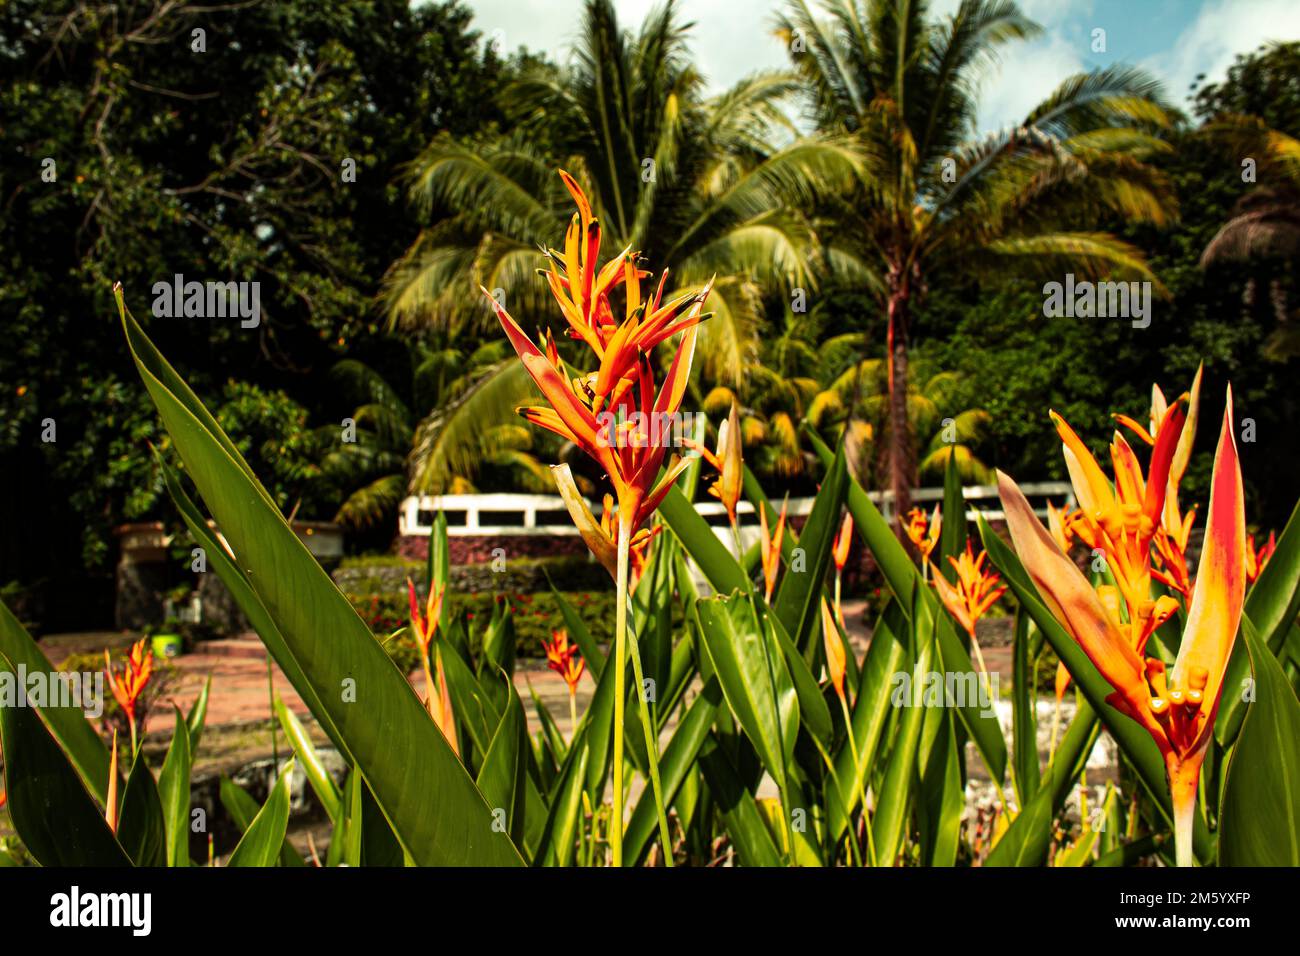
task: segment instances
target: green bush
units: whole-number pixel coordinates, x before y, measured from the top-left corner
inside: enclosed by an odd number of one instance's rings
[[[545,591],[532,593],[522,592],[451,594],[452,614],[462,615],[474,652],[493,610],[494,602],[507,602],[511,609],[517,642],[517,654],[521,657],[542,657],[541,642],[550,637],[552,629],[564,627],[564,619],[553,593]],[[409,598],[403,590],[380,593],[348,593],[350,601],[400,668],[407,674],[419,666],[419,656],[412,636],[408,632],[392,636],[408,625]],[[613,592],[599,591],[562,592],[564,597],[573,607],[598,641],[607,640],[609,624],[613,620],[615,600]]]

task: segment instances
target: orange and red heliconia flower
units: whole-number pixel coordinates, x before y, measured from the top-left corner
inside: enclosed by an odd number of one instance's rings
[[[928,562],[930,555],[937,545],[941,529],[941,512],[937,505],[932,514],[928,519],[925,511],[917,506],[908,511],[905,533],[920,554],[923,567]]]
[[[1256,548],[1254,535],[1249,535],[1246,556],[1246,574],[1248,583],[1253,583],[1260,575],[1276,550],[1276,538],[1274,532],[1270,532],[1267,540]]]
[[[666,269],[651,294],[644,294],[641,283],[651,273],[640,268],[637,254],[627,248],[602,267],[597,264],[602,233],[586,196],[572,175],[560,170],[560,176],[578,208],[566,232],[564,250],[550,250],[547,280],[569,328],[569,336],[587,344],[597,365],[596,371],[571,376],[549,336],[540,350],[496,299],[486,294],[510,342],[548,404],[519,409],[525,419],[572,442],[603,469],[612,486],[617,518],[598,522],[583,499],[567,465],[553,468],[562,496],[586,544],[615,578],[618,537],[624,531],[630,541],[649,519],[689,461],[682,456],[668,464],[663,480],[656,481],[667,457],[668,440],[660,424],[677,416],[690,374],[701,311],[712,284],[665,300]],[[661,387],[656,388],[651,355],[655,347],[680,333],[682,337]],[[609,293],[619,287],[624,297],[623,318],[616,320]]]
[[[147,686],[153,672],[154,658],[146,638],[142,638],[133,645],[121,673],[114,672],[107,648],[105,652],[106,675],[114,697],[132,725],[136,722],[138,704]]]
[[[1150,548],[1162,519],[1175,449],[1180,445],[1187,395],[1166,408],[1153,437],[1151,461],[1146,482],[1125,442],[1117,435],[1111,451],[1116,473],[1114,492],[1091,454],[1058,416],[1053,416],[1063,440],[1067,464],[1087,525],[1103,544],[1117,586],[1095,590],[1036,517],[1016,482],[999,471],[999,491],[1015,550],[1047,607],[1115,690],[1106,700],[1149,732],[1165,760],[1175,813],[1176,850],[1180,865],[1191,862],[1191,832],[1197,786],[1223,688],[1223,679],[1242,615],[1248,562],[1241,472],[1232,431],[1233,398],[1229,388],[1215,458],[1204,543],[1175,664],[1171,672],[1160,659],[1144,654],[1149,635],[1179,608],[1178,600],[1168,595],[1150,598]],[[1128,621],[1121,621],[1120,601],[1127,605]]]
[[[975,634],[976,625],[1007,589],[1006,585],[999,586],[1000,576],[986,567],[987,553],[982,549],[978,556],[974,555],[969,539],[964,552],[955,558],[950,555],[948,559],[956,573],[957,581],[951,584],[936,567],[931,576],[937,593],[948,610],[973,639]]]
[[[566,683],[571,695],[575,694],[580,679],[585,669],[585,663],[581,657],[576,646],[570,642],[567,630],[563,629],[552,630],[551,641],[542,640],[548,668],[558,674]]]
[[[770,532],[765,508],[760,506],[760,555],[765,588],[765,600],[770,602],[774,591],[779,572],[782,553],[782,545],[787,517],[788,500],[783,502],[774,530]]]
[[[407,578],[411,626],[418,645],[422,653],[427,655],[439,623],[445,590],[443,587],[430,587],[427,599],[425,614],[421,614],[415,586],[412,580]]]

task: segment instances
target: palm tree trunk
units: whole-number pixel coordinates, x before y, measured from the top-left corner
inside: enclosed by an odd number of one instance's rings
[[[915,482],[915,458],[907,405],[908,383],[908,352],[909,294],[904,285],[891,291],[888,302],[889,392],[889,470],[896,529],[901,535],[904,524],[904,517],[911,504],[910,492]]]

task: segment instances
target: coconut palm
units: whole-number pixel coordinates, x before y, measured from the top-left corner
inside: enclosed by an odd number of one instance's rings
[[[555,171],[558,164],[576,176],[591,199],[607,241],[615,250],[628,247],[673,270],[668,288],[694,289],[715,278],[699,345],[706,376],[738,383],[755,356],[763,295],[784,287],[815,288],[824,255],[807,214],[821,198],[847,187],[858,161],[852,147],[831,137],[800,137],[779,106],[798,89],[794,76],[784,73],[757,73],[716,97],[705,97],[703,79],[688,59],[687,30],[671,1],[650,14],[635,34],[620,29],[611,0],[588,0],[580,37],[567,66],[534,66],[507,89],[503,102],[512,134],[468,144],[440,136],[411,167],[411,198],[433,222],[388,273],[385,299],[395,323],[493,326],[478,285],[505,296],[512,313],[534,323],[551,321],[546,284],[537,277],[538,245],[561,231],[572,206]]]
[[[509,405],[527,394],[526,386],[513,375],[501,373],[506,351],[502,343],[489,343],[467,351],[445,337],[436,347],[420,341],[409,345],[410,378],[400,390],[374,368],[357,359],[340,360],[330,371],[331,381],[356,408],[349,414],[355,429],[349,440],[339,441],[336,425],[320,430],[332,449],[321,462],[324,475],[349,492],[334,519],[356,529],[372,528],[391,517],[407,493],[459,493],[475,491],[474,477],[484,473],[505,485],[539,491],[550,486],[546,469],[534,455],[533,432],[512,421],[484,428],[480,409]]]
[[[859,358],[866,339],[862,332],[829,334],[825,326],[831,311],[824,301],[805,314],[787,310],[784,323],[763,343],[761,359],[738,390],[716,385],[704,398],[701,408],[715,422],[726,416],[734,400],[741,409],[741,426],[747,461],[759,476],[786,483],[813,475],[815,458],[801,450],[797,428],[805,422],[827,436],[847,438],[857,472],[869,481],[888,466],[888,445],[877,438],[889,434],[889,392],[885,361]],[[941,481],[949,455],[955,455],[960,476],[968,483],[989,483],[993,472],[976,454],[990,418],[986,410],[962,408],[959,375],[920,364],[909,378],[906,406],[910,432],[927,440],[919,470],[920,476]]]
[[[1139,250],[1095,228],[1105,216],[1162,224],[1171,216],[1172,195],[1164,178],[1143,160],[1168,146],[1155,135],[1172,121],[1155,82],[1139,70],[1116,67],[1068,78],[1017,127],[977,137],[975,90],[982,71],[1007,42],[1033,37],[1040,29],[1007,0],[964,0],[950,18],[932,19],[924,0],[826,0],[817,13],[803,0],[794,0],[778,21],[778,33],[788,42],[793,66],[808,86],[810,116],[823,133],[853,135],[864,154],[861,178],[833,211],[841,243],[855,242],[862,260],[877,263],[884,283],[877,297],[887,322],[889,482],[900,511],[905,510],[917,470],[908,412],[908,348],[914,313],[929,284],[941,275],[974,270],[993,275],[1122,275],[1153,280]]]

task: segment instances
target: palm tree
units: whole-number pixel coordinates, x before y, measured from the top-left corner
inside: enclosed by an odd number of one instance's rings
[[[877,263],[884,281],[877,298],[887,321],[889,479],[899,514],[906,509],[917,471],[908,415],[908,345],[915,312],[929,285],[939,274],[971,270],[990,275],[1075,272],[1083,278],[1112,274],[1154,281],[1139,250],[1099,231],[1077,231],[1108,215],[1161,224],[1170,217],[1174,202],[1166,180],[1143,160],[1168,146],[1155,135],[1172,121],[1155,82],[1138,70],[1116,67],[1068,78],[1016,128],[977,137],[975,89],[981,72],[1006,42],[1033,37],[1040,29],[1007,0],[964,0],[952,17],[932,21],[924,0],[826,0],[816,15],[805,0],[794,0],[776,26],[789,46],[794,67],[808,86],[811,117],[824,134],[851,134],[863,154],[862,176],[833,212],[841,244],[855,243],[860,259]]]
[[[705,397],[700,408],[715,422],[726,416],[734,400],[741,409],[742,438],[746,448],[746,460],[758,476],[784,482],[812,477],[815,457],[800,450],[798,424],[805,422],[821,433],[848,439],[856,470],[866,478],[882,456],[887,470],[887,448],[876,441],[877,436],[887,434],[889,403],[886,363],[876,359],[859,360],[866,338],[862,332],[828,334],[824,326],[831,311],[823,301],[805,315],[786,311],[784,325],[770,334],[761,351],[761,358],[738,390],[716,385]],[[993,472],[975,453],[991,417],[984,409],[962,409],[958,373],[933,370],[921,363],[909,378],[906,408],[911,433],[928,438],[919,474],[941,481],[950,454],[956,456],[960,478],[969,483],[989,483]]]
[[[408,345],[409,379],[400,390],[371,366],[355,358],[338,361],[330,371],[331,382],[356,406],[349,416],[355,424],[355,440],[339,442],[336,425],[320,430],[331,449],[322,462],[322,471],[340,487],[351,490],[334,519],[357,530],[372,528],[391,517],[407,493],[461,493],[475,491],[474,477],[485,471],[512,487],[538,491],[551,487],[547,470],[533,454],[535,433],[514,421],[484,427],[480,407],[494,408],[527,395],[523,382],[499,371],[505,363],[504,343],[487,343],[468,352],[446,337],[436,347],[420,341]],[[499,393],[484,391],[485,382]]]
[[[1270,127],[1258,117],[1225,113],[1206,125],[1204,132],[1230,156],[1254,158],[1260,184],[1242,196],[1234,206],[1232,217],[1209,242],[1200,259],[1203,268],[1225,263],[1254,263],[1272,261],[1290,265],[1300,258],[1300,140]],[[1270,296],[1278,326],[1263,346],[1265,354],[1277,360],[1300,354],[1300,335],[1292,323],[1286,285],[1275,274],[1270,281]],[[1254,277],[1248,278],[1245,293],[1248,300],[1254,295]]]
[[[712,99],[704,95],[702,78],[688,60],[687,31],[671,1],[649,15],[635,35],[619,28],[611,0],[588,0],[582,30],[569,65],[537,66],[524,73],[503,95],[513,134],[472,143],[438,137],[411,167],[411,197],[432,222],[386,276],[386,303],[393,322],[447,327],[494,323],[477,286],[503,293],[512,312],[527,322],[549,321],[552,312],[545,283],[537,278],[538,244],[555,241],[572,207],[555,171],[558,164],[576,175],[591,198],[612,253],[626,246],[673,270],[670,288],[696,289],[716,276],[699,345],[706,375],[718,381],[739,382],[755,357],[764,295],[783,287],[815,288],[823,253],[805,210],[850,183],[859,159],[850,144],[830,136],[801,137],[779,106],[799,88],[788,73],[758,73]]]

